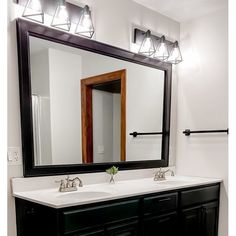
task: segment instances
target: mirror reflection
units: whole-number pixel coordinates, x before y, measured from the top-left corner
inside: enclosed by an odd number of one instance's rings
[[[93,127],[93,148],[94,152],[93,157],[93,162],[97,163],[102,162],[110,162],[111,160],[115,162],[124,161],[121,157],[120,150],[121,140],[120,142],[121,132],[120,133],[121,125],[121,83],[120,79],[113,82],[105,82],[101,84],[95,85],[92,90],[92,112],[93,117],[92,121]]]
[[[35,165],[52,165],[98,163],[124,161],[161,160],[162,135],[153,135],[132,137],[129,133],[136,132],[162,132],[164,85],[164,72],[153,68],[125,61],[95,53],[71,47],[30,36],[30,57],[31,79],[33,132],[34,137],[34,155]]]

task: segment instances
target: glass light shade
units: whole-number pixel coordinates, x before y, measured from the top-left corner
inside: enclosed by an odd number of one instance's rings
[[[91,13],[88,6],[86,5],[83,10],[82,14],[78,23],[76,29],[75,33],[85,37],[92,38],[92,37],[94,33],[94,28],[92,20]]]
[[[153,57],[162,61],[164,61],[169,57],[169,53],[168,48],[166,44],[165,38],[166,37],[162,36],[159,41],[157,45],[156,50],[153,56]]]
[[[149,29],[145,34],[145,36],[140,47],[139,52],[141,54],[143,54],[147,56],[151,56],[155,51],[155,49],[153,41],[151,37],[151,32]]]
[[[71,26],[71,24],[68,13],[66,6],[65,1],[62,1],[58,6],[56,10],[52,21],[51,26],[64,30],[69,31]]]
[[[180,49],[178,43],[178,41],[176,41],[173,45],[172,50],[171,48],[169,59],[168,57],[167,61],[173,64],[177,64],[181,62],[182,62],[182,57]]]
[[[24,11],[22,16],[38,22],[43,23],[44,23],[44,14],[42,8],[42,6],[40,0],[28,0],[26,5],[24,9]]]

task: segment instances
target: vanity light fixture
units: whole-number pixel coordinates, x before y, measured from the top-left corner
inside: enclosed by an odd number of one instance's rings
[[[66,1],[64,0],[59,0],[59,3],[54,15],[53,18],[51,25],[52,26],[63,30],[70,31],[71,24],[68,12],[66,6]]]
[[[37,22],[44,23],[44,14],[42,8],[41,1],[39,0],[28,0],[26,5],[25,6],[22,16]]]
[[[178,42],[178,41],[172,42],[166,39],[164,35],[160,37],[155,35],[152,35],[150,30],[144,31],[137,28],[134,28],[134,32],[133,43],[138,44],[136,45],[141,45],[139,50],[138,53],[143,54],[147,56],[162,62],[174,64],[178,64],[178,63],[182,62],[182,57]]]
[[[76,29],[75,33],[77,34],[88,38],[92,38],[92,37],[94,33],[94,28],[91,15],[91,12],[88,5],[86,5],[83,9],[82,14],[78,23]]]
[[[155,53],[154,53],[153,57],[162,61],[164,61],[169,57],[169,53],[165,38],[165,36],[162,36],[158,41]]]
[[[155,51],[154,43],[151,35],[151,31],[149,30],[147,30],[145,34],[144,38],[141,44],[139,51],[140,54],[143,54],[147,56],[152,56]]]
[[[173,64],[177,64],[181,62],[182,62],[182,57],[178,42],[179,41],[175,41],[171,48],[170,54],[167,60],[169,62]]]

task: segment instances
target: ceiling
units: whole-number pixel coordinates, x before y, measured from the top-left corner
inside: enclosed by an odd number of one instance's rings
[[[227,0],[132,0],[144,6],[160,13],[179,22],[182,22],[190,20],[206,15],[210,13],[221,9],[225,7],[227,7]]]

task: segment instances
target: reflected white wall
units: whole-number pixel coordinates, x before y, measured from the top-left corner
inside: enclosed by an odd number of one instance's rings
[[[52,164],[67,164],[82,163],[81,128],[81,107],[80,82],[82,70],[81,65],[81,57],[78,55],[51,48],[49,50],[49,62],[50,84],[51,120]]]
[[[114,144],[116,145],[114,140],[115,132],[114,127],[116,126],[115,122],[119,122],[120,125],[120,120],[115,120],[113,110],[115,109],[113,100],[114,94],[109,92],[102,91],[93,89],[92,95],[93,105],[92,103],[93,117],[93,159],[94,163],[108,162],[112,162],[114,158]],[[119,140],[120,136],[115,139]]]

